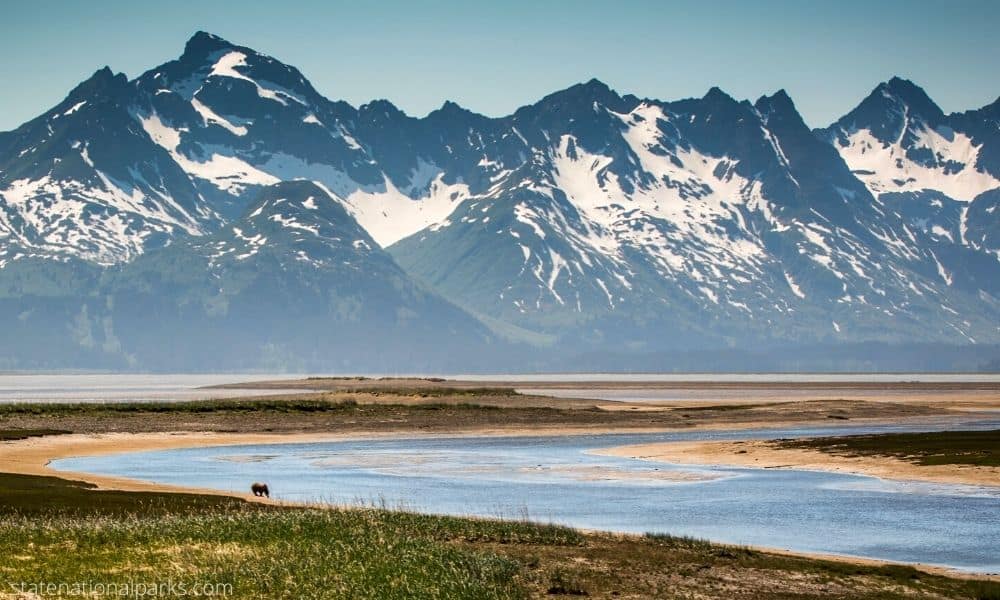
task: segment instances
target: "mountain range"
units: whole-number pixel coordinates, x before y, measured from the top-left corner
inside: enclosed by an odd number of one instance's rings
[[[0,368],[277,369],[381,372],[613,367],[603,356],[670,356],[653,367],[670,371],[678,355],[700,356],[710,371],[713,352],[800,352],[803,347],[944,347],[994,349],[1000,338],[1000,102],[979,109],[947,115],[917,85],[897,77],[879,85],[854,109],[825,129],[810,130],[785,91],[746,102],[713,87],[703,97],[668,102],[619,94],[596,79],[558,91],[505,117],[488,118],[449,102],[421,119],[406,115],[385,99],[356,107],[323,97],[295,67],[200,31],[178,57],[131,80],[104,67],[71,91],[63,102],[0,138],[0,327]]]

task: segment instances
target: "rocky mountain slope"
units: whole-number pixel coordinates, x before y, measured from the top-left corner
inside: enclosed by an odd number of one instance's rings
[[[86,366],[183,370],[200,364],[223,369],[355,370],[393,372],[402,364],[419,371],[466,367],[463,350],[472,346],[489,355],[494,341],[489,331],[469,315],[416,285],[338,203],[312,182],[293,180],[264,188],[244,214],[212,234],[183,237],[166,248],[148,251],[129,263],[98,271],[92,268],[77,275],[80,284],[46,293],[22,290],[0,297],[8,315],[17,314],[11,329],[25,335],[6,338],[1,348],[13,355],[26,356],[25,342],[40,332],[51,346],[34,357],[39,364],[52,367],[47,358],[68,346]],[[47,262],[61,270],[50,277],[57,281],[80,263]],[[22,266],[19,260],[7,268],[13,273]],[[28,273],[38,272],[37,258]]]
[[[880,85],[855,109],[826,129],[811,131],[783,90],[753,102],[736,100],[715,87],[702,97],[668,102],[619,94],[596,80],[561,90],[502,119],[481,116],[449,102],[423,118],[410,117],[382,99],[357,108],[322,97],[296,68],[209,34],[197,33],[180,57],[130,80],[103,68],[51,110],[0,138],[0,297],[12,326],[27,335],[44,329],[47,340],[73,338],[63,363],[97,355],[134,365],[183,364],[191,347],[243,369],[266,363],[351,368],[441,364],[456,347],[471,361],[490,355],[500,369],[524,357],[524,346],[575,352],[653,352],[869,342],[1000,343],[1000,233],[995,209],[1000,199],[1000,104],[946,116],[915,84],[897,78]],[[309,336],[337,328],[360,341],[357,361],[324,355],[342,349]],[[412,339],[426,340],[442,352],[413,352]],[[156,344],[172,334],[199,344]],[[7,363],[18,364],[24,352],[8,349]],[[235,345],[244,348],[245,361],[231,357]],[[401,353],[383,354],[395,338]]]

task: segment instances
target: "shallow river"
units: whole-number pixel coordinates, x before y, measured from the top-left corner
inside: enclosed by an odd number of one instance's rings
[[[53,465],[57,469],[116,475],[173,484],[246,492],[251,481],[266,480],[275,498],[353,504],[376,504],[434,513],[519,518],[621,532],[662,532],[734,543],[942,565],[973,571],[1000,572],[1000,488],[883,481],[875,478],[819,472],[669,465],[591,454],[593,450],[619,445],[666,440],[718,439],[795,436],[901,430],[890,426],[826,429],[789,429],[748,432],[700,432],[532,437],[387,439],[320,443],[238,446],[148,452],[57,460]],[[960,428],[998,428],[1000,421],[964,424]]]

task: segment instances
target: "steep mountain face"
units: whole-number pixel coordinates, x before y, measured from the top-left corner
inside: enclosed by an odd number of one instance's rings
[[[122,349],[144,364],[184,364],[193,356],[214,362],[213,357],[236,357],[234,367],[274,364],[309,369],[325,368],[392,370],[395,365],[410,365],[419,369],[465,366],[461,348],[490,346],[489,332],[472,318],[432,294],[418,288],[347,212],[317,185],[302,181],[282,183],[266,188],[244,216],[212,235],[184,240],[165,250],[144,255],[114,275],[105,289],[109,302],[113,302],[115,330],[124,340]],[[157,341],[169,338],[172,342],[160,346]]]
[[[461,349],[471,347],[489,350],[492,341],[488,330],[459,309],[414,285],[393,261],[337,202],[311,181],[283,182],[263,189],[245,214],[211,235],[181,238],[167,248],[149,251],[121,267],[106,271],[100,279],[80,283],[86,294],[55,293],[54,309],[36,311],[55,327],[33,321],[56,338],[60,330],[76,351],[90,350],[92,363],[161,369],[182,369],[201,364],[230,369],[271,368],[305,370],[325,369],[390,371],[402,364],[416,369],[469,368]]]
[[[206,201],[230,219],[242,213],[257,187],[294,179],[315,179],[345,198],[362,186],[376,186],[382,182],[379,172],[346,130],[344,123],[354,118],[354,109],[343,103],[333,103],[320,96],[297,70],[247,48],[236,46],[208,34],[199,33],[189,41],[182,56],[140,76],[132,83],[137,93],[132,114],[152,141],[170,155],[187,174]]]
[[[464,188],[439,183],[434,167],[418,163],[411,172],[388,169],[397,176],[391,180],[352,135],[360,113],[345,103],[329,101],[318,94],[297,70],[245,47],[236,46],[209,34],[198,33],[189,41],[182,56],[129,81],[105,68],[74,90],[61,104],[15,131],[0,136],[0,264],[32,255],[80,258],[106,265],[130,260],[146,249],[160,247],[179,234],[207,234],[240,215],[261,187],[297,178],[316,181],[332,194],[384,245],[448,215]],[[363,108],[370,115],[383,102]]]
[[[916,85],[897,78],[881,85],[854,110],[826,130],[810,131],[783,90],[750,103],[713,88],[704,97],[668,102],[621,95],[595,80],[563,90],[501,118],[485,118],[450,102],[423,118],[410,117],[383,99],[357,108],[322,97],[294,67],[208,34],[197,33],[178,58],[133,79],[101,70],[46,114],[0,137],[0,300],[23,333],[49,326],[54,339],[67,334],[95,356],[147,365],[225,356],[233,345],[249,349],[247,361],[226,364],[399,365],[447,361],[449,349],[501,352],[484,327],[438,296],[463,307],[505,338],[580,352],[768,347],[799,343],[897,342],[992,343],[1000,342],[1000,224],[1000,101],[981,109],[946,116]],[[415,356],[411,345],[387,351],[403,338],[429,341]],[[199,340],[193,345],[156,342],[171,337]]]
[[[913,261],[905,221],[883,209],[833,149],[809,131],[784,91],[751,104],[737,101],[715,88],[702,98],[669,103],[620,97],[595,81],[551,96],[506,120],[508,135],[493,133],[492,138],[521,140],[527,161],[507,167],[503,153],[482,148],[483,164],[497,164],[494,184],[487,192],[471,196],[449,218],[389,248],[404,268],[476,312],[533,330],[557,335],[571,324],[582,342],[623,344],[645,349],[800,339],[932,338],[970,335],[972,327],[996,336],[995,322],[977,315],[975,294],[943,289],[933,268]]]
[[[73,257],[101,264],[111,264],[135,257],[145,248],[161,246],[180,233],[202,234],[207,227],[220,222],[214,211],[200,201],[185,172],[163,151],[153,144],[130,114],[134,91],[123,75],[114,75],[105,67],[71,92],[61,104],[12,132],[0,134],[0,268],[10,261],[34,256],[64,260]]]
[[[905,192],[938,191],[956,200],[968,202],[983,192],[1000,187],[1000,164],[997,160],[1000,133],[997,129],[997,105],[959,115],[946,116],[921,88],[906,80],[894,78],[888,82],[881,84],[856,108],[820,134],[830,140],[853,171],[875,195]]]
[[[998,220],[992,212],[1000,186],[1000,101],[978,110],[945,115],[920,87],[906,80],[894,78],[877,87],[859,106],[828,128],[816,133],[832,144],[857,176],[873,194],[880,209],[903,222],[900,238],[905,244],[890,246],[893,253],[933,279],[935,271],[940,283],[949,288],[959,288],[972,293],[984,292],[995,298],[999,290],[997,263],[1000,251],[996,244]]]

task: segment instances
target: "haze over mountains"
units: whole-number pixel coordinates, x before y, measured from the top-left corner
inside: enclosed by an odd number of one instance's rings
[[[423,118],[409,117],[382,99],[357,108],[322,97],[295,68],[208,34],[197,33],[179,57],[131,80],[104,67],[43,115],[0,137],[0,327],[0,368],[278,369],[400,371],[629,367],[627,356],[715,356],[766,349],[793,354],[806,347],[857,348],[872,344],[989,349],[1000,342],[1000,103],[946,116],[916,84],[896,78],[881,84],[853,110],[826,129],[810,131],[783,90],[748,103],[713,87],[704,97],[670,102],[621,95],[595,80],[557,92],[504,118],[486,118],[449,102]],[[840,365],[865,365],[848,351]]]

